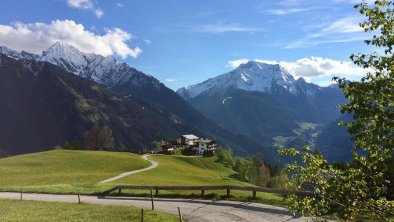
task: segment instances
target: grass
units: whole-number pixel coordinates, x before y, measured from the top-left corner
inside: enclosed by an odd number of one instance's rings
[[[144,168],[151,164],[147,161],[142,159],[139,155],[128,153],[124,153],[97,151],[83,151],[61,150],[50,151],[23,155],[0,159],[0,172],[1,178],[0,183],[0,187],[55,185],[96,183],[100,181],[117,175],[123,172],[133,170]]]
[[[224,166],[216,161],[216,157],[203,158],[199,157],[168,156],[151,156],[148,158],[159,163],[158,167],[152,170],[128,176],[117,181],[118,183],[122,184],[145,185],[166,185],[170,186],[185,185],[193,185],[197,186],[202,185],[251,185],[232,178],[236,173],[236,172]]]
[[[140,221],[140,209],[128,206],[108,206],[88,204],[77,204],[53,202],[27,201],[7,200],[0,200],[0,221],[6,222],[9,221],[37,221],[41,222],[64,221],[85,221],[83,222],[92,221]],[[161,221],[179,221],[177,216],[156,211],[144,210],[144,221],[160,222]]]
[[[158,167],[152,170],[128,176],[117,181],[120,184],[170,186],[203,186],[226,185],[253,186],[253,185],[235,179],[236,172],[230,169],[217,162],[217,157],[210,157],[206,158],[198,157],[168,156],[151,156],[148,158],[159,163]],[[285,205],[283,198],[279,195],[268,193],[257,193],[257,197],[254,201],[252,198],[252,192],[240,191],[231,191],[231,198],[226,198],[226,191],[206,191],[203,198],[200,195],[200,191],[159,191],[159,197],[195,198],[201,198],[217,200],[223,199],[228,199],[238,201],[251,201],[281,206]],[[149,191],[124,190],[121,195],[144,196],[149,195]]]
[[[203,158],[199,157],[169,156],[152,156],[148,158],[159,163],[158,167],[151,170],[131,175],[110,183],[97,183],[103,180],[117,175],[123,172],[148,166],[151,164],[141,159],[141,156],[128,153],[119,153],[95,151],[72,151],[59,150],[18,156],[0,159],[0,191],[14,191],[19,192],[22,186],[24,192],[29,192],[63,194],[74,194],[79,193],[89,195],[99,194],[108,189],[118,185],[133,185],[194,186],[227,185],[252,186],[253,185],[236,180],[236,172],[218,163],[216,157]],[[282,206],[284,205],[283,198],[277,195],[268,193],[257,193],[257,200],[251,200],[252,192],[240,191],[231,191],[230,200],[245,201],[252,201]],[[159,191],[159,197],[198,198],[203,198],[216,200],[225,199],[226,191],[206,191],[204,197],[200,197],[200,191]],[[150,192],[139,190],[123,190],[121,195],[140,196],[147,196]]]

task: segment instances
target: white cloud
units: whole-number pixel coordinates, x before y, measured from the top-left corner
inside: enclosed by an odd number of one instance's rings
[[[247,63],[249,60],[247,59],[237,59],[239,60],[235,60],[229,61],[227,65],[226,65],[227,67],[236,68],[240,65],[243,64]]]
[[[363,19],[362,17],[356,16],[349,16],[334,21],[326,27],[325,27],[320,31],[323,33],[337,33],[335,32],[342,33],[346,33],[363,32],[363,30],[359,25],[359,24]]]
[[[217,34],[229,32],[246,32],[253,33],[263,31],[263,29],[262,28],[252,27],[241,26],[240,24],[234,23],[217,23],[215,24],[209,24],[197,26],[194,29],[195,32],[210,33]]]
[[[120,8],[123,8],[124,6],[124,4],[120,3],[116,3],[116,6]]]
[[[331,2],[336,3],[344,3],[357,4],[361,3],[363,1],[369,4],[370,5],[374,4],[375,0],[331,0]]]
[[[310,8],[303,7],[301,8],[289,8],[273,9],[266,10],[266,12],[271,13],[269,14],[280,15],[286,15],[296,13],[309,11],[315,9],[314,7],[308,7]]]
[[[101,18],[104,14],[103,10],[99,9],[97,9],[96,8],[95,13],[98,18]]]
[[[79,8],[88,9],[92,9],[94,6],[93,2],[90,0],[68,0],[67,2],[70,7]]]
[[[172,78],[167,78],[165,79],[166,81],[171,83],[176,81],[176,79]]]
[[[71,20],[55,20],[48,24],[44,23],[16,23],[12,25],[0,25],[0,44],[18,50],[24,50],[36,53],[40,53],[51,45],[58,41],[66,42],[84,52],[100,54],[104,56],[113,55],[121,56],[123,58],[130,56],[135,58],[143,51],[138,47],[132,48],[127,43],[133,38],[132,34],[118,28],[112,28],[105,30],[105,34],[101,35],[96,34],[86,29],[82,24],[78,24]]]
[[[320,29],[311,32],[299,39],[294,41],[288,42],[284,44],[284,48],[297,48],[310,47],[322,44],[331,43],[348,42],[359,41],[364,40],[370,38],[370,34],[364,32],[362,28],[359,25],[363,18],[359,16],[350,16],[341,18],[326,24],[314,25]]]
[[[146,39],[144,40],[145,44],[150,45],[151,43],[152,42],[148,39]]]
[[[284,1],[280,1],[277,3],[278,5],[289,6],[299,5],[302,1],[303,0],[282,0]]]
[[[67,3],[69,7],[81,9],[92,11],[98,18],[100,18],[104,15],[104,11],[96,6],[92,0],[67,0]]]
[[[302,77],[308,80],[314,77],[331,76],[346,76],[359,77],[365,75],[366,72],[371,70],[364,69],[355,65],[350,61],[342,61],[319,57],[308,57],[299,59],[293,62],[284,61],[266,60],[256,59],[253,61],[270,64],[279,64],[287,70],[296,78]],[[244,64],[251,60],[245,59],[238,59],[240,60],[229,61],[228,66],[235,68],[242,64]]]

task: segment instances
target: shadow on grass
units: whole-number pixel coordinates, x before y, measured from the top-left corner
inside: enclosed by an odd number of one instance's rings
[[[232,179],[241,181],[240,178],[239,173],[235,173],[228,176],[228,177]]]

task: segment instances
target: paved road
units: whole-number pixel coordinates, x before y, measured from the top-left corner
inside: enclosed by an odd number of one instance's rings
[[[146,154],[142,156],[142,159],[147,160],[150,162],[151,162],[151,166],[142,169],[130,171],[126,172],[114,177],[101,181],[100,183],[105,183],[114,181],[132,174],[134,174],[142,172],[156,168],[159,164],[157,162],[149,160],[148,157],[150,155],[146,155]]]
[[[236,221],[259,222],[283,222],[287,221],[304,222],[306,218],[300,217],[295,217],[287,210],[283,208],[263,204],[253,203],[246,203],[231,201],[219,201],[215,202],[208,200],[177,199],[155,198],[155,208],[156,210],[173,214],[178,214],[177,207],[180,207],[182,215],[191,222],[229,222]],[[81,201],[85,203],[108,205],[117,205],[134,206],[140,208],[151,209],[151,203],[149,198],[137,197],[115,197],[81,196]],[[23,193],[23,200],[55,201],[58,202],[72,202],[76,203],[78,199],[76,195],[64,195],[42,194],[33,194]],[[0,198],[13,199],[20,199],[20,193],[5,192],[0,192]]]

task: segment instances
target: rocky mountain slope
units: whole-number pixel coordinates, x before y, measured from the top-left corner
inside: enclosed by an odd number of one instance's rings
[[[177,134],[194,133],[203,137],[210,137],[218,141],[221,145],[230,147],[239,154],[247,154],[257,152],[264,152],[268,156],[272,155],[271,150],[266,149],[260,144],[244,136],[225,129],[207,118],[196,110],[176,93],[168,88],[153,77],[137,70],[124,63],[119,62],[111,57],[104,57],[97,55],[84,53],[67,44],[58,42],[45,51],[41,56],[23,52],[19,52],[0,46],[0,54],[16,60],[7,68],[15,69],[14,65],[22,63],[27,76],[34,76],[27,79],[42,75],[41,70],[33,67],[51,63],[59,68],[53,75],[59,72],[73,74],[74,81],[91,82],[110,94],[114,94],[122,100],[134,100],[146,104],[127,107],[118,107],[122,110],[106,105],[96,106],[92,105],[102,97],[86,99],[82,95],[82,101],[89,101],[91,107],[101,108],[104,113],[109,109],[120,114],[119,120],[130,129],[138,131],[138,135],[130,135],[117,145],[119,149],[140,149],[144,147],[149,147],[154,140],[169,139]],[[157,127],[153,133],[153,128],[149,128],[149,132],[143,130],[145,120],[151,118],[150,114],[145,116],[120,120],[129,112],[133,111],[152,106],[152,119],[155,113],[164,115],[157,117]],[[97,120],[93,118],[83,124],[75,134],[61,137],[68,140],[79,138],[88,125]],[[9,75],[17,76],[21,74],[4,71],[0,75],[5,77]],[[55,145],[54,141],[33,147],[48,147]],[[74,122],[79,123],[80,119],[86,119],[85,112],[80,115]],[[10,130],[16,134],[7,141],[16,140],[16,136],[19,135],[18,131]],[[59,90],[55,88],[47,88],[46,94],[52,94],[52,90]],[[110,125],[114,119],[108,119],[104,118],[104,122]],[[42,85],[36,80],[29,80],[37,86]],[[8,146],[11,142],[0,143],[0,147]],[[4,100],[8,94],[12,96],[12,92],[3,92]],[[27,124],[28,120],[21,118],[21,124]],[[56,101],[47,100],[45,107]],[[16,117],[8,122],[12,126],[12,121],[16,121]],[[153,126],[149,121],[145,123],[150,127]],[[60,135],[56,143],[61,143]],[[26,83],[8,83],[9,85]],[[22,147],[18,140],[18,147]],[[16,98],[7,98],[12,101]],[[116,120],[116,114],[112,114]],[[68,109],[63,105],[63,109]],[[28,110],[30,108],[20,108]],[[126,139],[131,141],[126,143]],[[30,143],[26,142],[26,146]]]
[[[0,101],[1,105],[0,110],[0,135],[0,146],[5,153],[16,154],[50,149],[67,141],[82,140],[83,135],[95,123],[102,125],[107,125],[112,129],[115,140],[115,150],[128,150],[137,151],[145,147],[150,147],[153,141],[161,138],[166,139],[184,132],[200,132],[192,126],[180,121],[178,117],[156,105],[139,99],[133,96],[126,97],[111,91],[96,83],[72,74],[59,67],[46,62],[36,62],[22,59],[17,60],[0,54]]]
[[[215,120],[225,127],[247,136],[268,146],[280,145],[301,147],[313,143],[320,130],[340,117],[340,113],[337,108],[337,104],[347,102],[337,86],[322,87],[306,82],[303,78],[296,79],[280,65],[267,64],[251,61],[229,72],[195,85],[181,88],[177,92],[196,108],[210,118]]]

